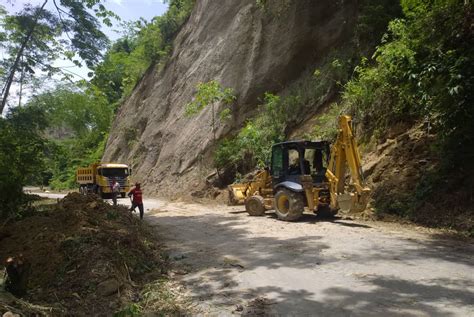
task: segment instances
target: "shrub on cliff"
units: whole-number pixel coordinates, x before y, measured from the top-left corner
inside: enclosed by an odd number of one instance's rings
[[[472,31],[473,5],[459,0],[431,1],[403,0],[402,5],[406,18],[391,21],[388,33],[375,53],[373,61],[366,60],[356,69],[357,77],[348,83],[344,95],[345,102],[363,122],[366,135],[378,134],[383,136],[381,131],[397,122],[412,122],[421,118],[427,119],[438,132],[440,148],[449,163],[454,165],[473,155],[474,135],[471,128],[474,121],[474,109],[472,105],[474,86],[474,37]],[[463,151],[459,151],[459,146],[463,146]]]

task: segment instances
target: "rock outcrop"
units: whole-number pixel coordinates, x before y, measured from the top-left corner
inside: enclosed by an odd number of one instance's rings
[[[267,1],[264,9],[254,0],[202,0],[196,2],[195,8],[173,43],[173,51],[166,65],[154,67],[148,71],[125,103],[121,107],[114,121],[103,160],[126,162],[133,166],[133,178],[142,182],[149,193],[171,197],[199,190],[205,183],[206,176],[212,171],[212,161],[214,146],[210,125],[211,109],[205,109],[194,117],[185,117],[185,105],[192,100],[197,82],[216,80],[223,86],[232,88],[238,98],[232,107],[232,119],[220,124],[217,133],[219,138],[239,129],[245,120],[255,114],[260,99],[266,91],[277,93],[301,75],[305,70],[321,61],[334,48],[343,44],[352,33],[357,13],[357,1],[309,0],[289,0]]]

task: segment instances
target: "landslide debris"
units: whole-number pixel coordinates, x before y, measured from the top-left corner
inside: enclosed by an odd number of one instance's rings
[[[365,163],[363,168],[367,183],[373,189],[372,200],[372,205],[377,211],[377,216],[382,219],[391,220],[401,217],[429,227],[442,227],[456,230],[461,233],[474,236],[474,223],[473,174],[472,170],[461,173],[453,172],[445,174],[443,179],[436,179],[435,175],[441,175],[441,158],[434,154],[431,148],[436,142],[436,135],[428,133],[422,123],[412,127],[404,126],[394,127],[385,141],[380,143],[363,157]]]
[[[138,311],[140,301],[144,300],[143,291],[149,282],[163,281],[167,268],[166,258],[160,251],[160,246],[149,227],[127,211],[125,207],[114,207],[101,200],[96,196],[84,196],[77,193],[71,193],[48,210],[9,224],[0,229],[0,260],[3,266],[8,257],[21,255],[31,264],[27,294],[19,301],[13,301],[11,296],[5,300],[5,293],[0,293],[0,315],[8,311],[28,315],[34,314],[45,315],[109,315],[120,310],[131,311],[131,307]]]

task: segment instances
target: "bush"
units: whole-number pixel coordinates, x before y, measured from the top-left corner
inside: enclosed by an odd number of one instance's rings
[[[472,24],[472,5],[461,1],[444,1],[430,2],[414,0],[404,0],[402,4],[406,18],[391,21],[388,33],[377,50],[372,61],[364,60],[356,69],[357,78],[348,83],[343,96],[345,104],[352,109],[353,114],[363,120],[366,135],[371,135],[376,131],[382,131],[396,122],[411,122],[424,118],[430,121],[438,132],[441,152],[451,155],[443,155],[450,164],[454,165],[473,155],[474,138],[471,126],[474,121],[474,110],[472,106],[474,86],[473,80],[474,64],[473,59],[474,53],[473,36],[468,25]],[[461,153],[458,149],[461,144],[464,149]]]
[[[46,123],[43,113],[39,108],[33,107],[16,108],[9,113],[5,118],[0,118],[0,211],[1,209],[0,217],[5,218],[18,213],[21,207],[28,202],[23,193],[23,187],[28,183],[35,183],[40,182],[41,176],[40,172],[44,165],[44,140],[40,134]]]

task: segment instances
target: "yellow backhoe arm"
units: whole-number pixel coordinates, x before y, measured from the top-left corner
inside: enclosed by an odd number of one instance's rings
[[[326,174],[326,176],[330,183],[331,208],[349,209],[352,212],[358,212],[362,211],[366,208],[370,194],[370,188],[365,186],[362,172],[360,155],[356,141],[351,128],[351,116],[341,116],[339,119],[339,128],[337,138],[331,149],[331,155],[329,165]],[[351,182],[348,184],[349,190],[345,190],[347,185],[345,181],[347,167],[349,167]]]

